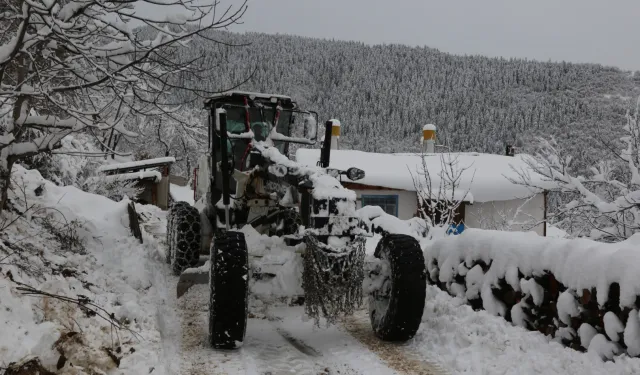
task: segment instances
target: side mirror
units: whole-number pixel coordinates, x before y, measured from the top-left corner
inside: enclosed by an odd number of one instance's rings
[[[355,181],[363,179],[365,177],[365,173],[363,170],[353,167],[352,167],[347,170],[345,174],[350,180]]]
[[[312,114],[310,113],[306,113],[304,119],[304,138],[306,138],[315,141],[317,138],[317,121],[316,117]]]

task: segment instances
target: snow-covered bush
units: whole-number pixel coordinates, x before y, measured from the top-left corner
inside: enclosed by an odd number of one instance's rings
[[[422,168],[418,171],[416,176],[412,175],[414,186],[417,192],[419,205],[418,209],[421,217],[426,219],[431,227],[437,226],[441,226],[446,228],[453,224],[458,223],[465,218],[460,217],[459,209],[463,205],[465,200],[472,200],[470,192],[460,187],[460,182],[462,175],[471,167],[459,167],[457,157],[446,154],[440,154],[441,169],[440,175],[432,177],[424,155],[422,157]],[[432,181],[439,181],[437,185]]]
[[[145,189],[138,185],[139,180],[126,180],[110,179],[109,176],[103,175],[96,175],[85,180],[82,186],[82,190],[90,193],[104,196],[117,202],[121,201],[123,199],[128,198],[135,201],[143,191]]]

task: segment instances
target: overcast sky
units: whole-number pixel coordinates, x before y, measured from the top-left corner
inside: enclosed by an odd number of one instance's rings
[[[256,31],[361,41],[372,44],[393,42],[411,45],[423,45],[458,54],[478,54],[491,56],[520,57],[548,61],[595,62],[631,70],[640,70],[640,0],[249,0],[249,8],[243,20],[245,25],[233,26],[231,31]],[[222,0],[226,5],[240,0]]]

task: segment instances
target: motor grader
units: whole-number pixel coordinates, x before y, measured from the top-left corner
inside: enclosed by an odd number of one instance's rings
[[[304,267],[301,275],[305,313],[334,322],[341,316],[351,314],[362,302],[364,296],[368,298],[371,323],[376,336],[385,341],[406,341],[414,336],[420,324],[424,306],[426,283],[426,273],[423,255],[417,240],[411,236],[384,232],[373,256],[365,256],[365,240],[372,235],[356,208],[356,193],[341,186],[340,179],[344,177],[351,181],[362,179],[365,172],[354,167],[344,171],[329,168],[332,140],[338,120],[326,121],[318,165],[302,165],[287,158],[291,146],[312,147],[317,143],[317,113],[303,110],[288,96],[233,91],[216,95],[204,101],[208,116],[208,152],[199,159],[195,184],[195,207],[183,202],[172,203],[169,211],[167,226],[167,260],[175,274],[179,276],[178,297],[196,283],[209,283],[209,342],[216,349],[232,349],[241,346],[246,333],[250,280],[274,275],[265,275],[249,266],[250,249],[240,228],[250,224],[260,233],[284,237],[288,244],[297,244]],[[369,288],[362,288],[366,278]]]

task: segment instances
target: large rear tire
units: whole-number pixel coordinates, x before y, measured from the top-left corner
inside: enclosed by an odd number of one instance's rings
[[[426,294],[426,268],[422,251],[417,240],[411,236],[396,234],[387,234],[381,239],[376,248],[374,255],[382,261],[387,263],[389,271],[378,288],[370,292],[369,299],[369,310],[372,327],[376,336],[385,341],[403,342],[413,338],[419,328],[423,313]]]
[[[201,229],[200,216],[198,210],[194,207],[187,204],[178,206],[171,216],[170,231],[170,262],[173,273],[177,276],[181,274],[185,269],[196,266],[198,264],[201,241]]]
[[[248,308],[248,253],[244,233],[229,231],[218,233],[214,239],[210,254],[211,263],[209,284],[210,294],[209,317],[209,342],[215,349],[232,349],[239,348],[243,343],[246,331]]]

